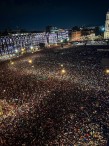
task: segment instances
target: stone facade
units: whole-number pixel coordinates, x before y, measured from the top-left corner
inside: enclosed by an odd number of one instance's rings
[[[106,15],[105,27],[104,38],[105,39],[109,39],[109,10]]]

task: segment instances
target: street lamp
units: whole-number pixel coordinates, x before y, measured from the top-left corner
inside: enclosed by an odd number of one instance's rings
[[[61,71],[62,74],[65,74],[66,72],[65,68],[64,70],[63,68]]]
[[[31,50],[33,49],[33,46],[30,46]]]
[[[106,69],[105,73],[106,71],[106,74],[109,74],[109,69]]]
[[[63,43],[63,39],[61,39],[61,43]]]
[[[23,48],[21,50],[23,53],[25,49]]]
[[[18,50],[16,48],[15,52],[18,53]]]
[[[65,65],[61,64],[61,68],[62,67]]]
[[[32,62],[31,58],[30,60],[27,61],[31,64]]]
[[[9,64],[14,65],[14,62],[12,61],[9,62],[11,63]]]

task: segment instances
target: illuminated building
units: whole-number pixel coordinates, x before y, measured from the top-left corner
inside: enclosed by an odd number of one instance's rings
[[[69,31],[65,29],[57,29],[57,27],[50,27],[50,29],[48,33],[47,34],[47,40],[48,44],[54,44],[61,43],[64,42],[62,43],[69,41]]]
[[[95,40],[96,38],[95,33],[93,33],[86,35],[82,35],[81,39],[82,41],[87,40]]]
[[[48,43],[51,44],[57,44],[57,34],[55,33],[49,33],[48,36]]]
[[[40,43],[48,44],[47,43],[46,33],[44,32],[41,33],[33,33],[17,34],[13,34],[8,36],[4,36],[0,38],[0,53],[1,55],[8,54],[12,54],[16,53],[15,54],[19,52],[21,52],[22,48],[25,48],[26,52],[30,51],[31,50],[31,46],[33,46],[33,48],[36,47],[38,47]]]
[[[109,10],[106,15],[105,27],[104,38],[105,39],[109,39]]]
[[[40,44],[44,44],[44,46],[46,46],[64,42],[66,40],[68,41],[69,39],[69,35],[67,30],[59,29],[55,28],[57,27],[52,27],[52,29],[50,33],[48,32],[49,33],[44,32],[32,33],[21,33],[11,34],[7,36],[2,36],[0,39],[0,54],[3,55],[7,55],[14,54],[18,55],[18,54],[22,53],[22,48],[25,48],[25,53],[28,52],[30,52],[36,48],[39,48],[40,46]],[[32,47],[34,49],[31,49],[31,45]]]
[[[80,41],[91,40],[95,40],[96,37],[94,32],[92,31],[85,30],[87,31],[83,30],[85,31],[82,30],[81,31],[77,31],[71,32],[70,41]]]
[[[58,38],[57,37],[59,44],[61,42],[65,42],[69,41],[69,34],[68,30],[64,29],[59,29],[58,34],[57,32],[57,36]]]
[[[46,33],[44,32],[40,33],[35,33],[33,39],[34,37],[34,44],[38,44],[37,45],[41,43],[47,44],[47,42]],[[33,43],[33,42],[32,41],[32,43]]]
[[[81,31],[75,31],[71,33],[71,36],[70,41],[80,41],[81,39],[82,34]]]

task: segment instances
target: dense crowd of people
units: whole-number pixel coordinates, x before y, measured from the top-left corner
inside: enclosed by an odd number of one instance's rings
[[[107,55],[100,52],[97,52],[97,48],[84,47],[77,47],[70,49],[61,50],[55,51],[49,51],[42,53],[33,54],[25,57],[16,59],[6,62],[0,64],[0,146],[105,146],[108,138],[109,132],[109,74],[106,74],[105,69],[101,63],[101,59]]]

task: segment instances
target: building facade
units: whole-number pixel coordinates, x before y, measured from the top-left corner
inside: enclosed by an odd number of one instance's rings
[[[0,55],[7,55],[19,53],[23,50],[25,50],[25,52],[28,52],[32,50],[37,50],[37,48],[41,45],[39,44],[44,44],[45,46],[50,45],[54,45],[60,43],[64,43],[65,40],[69,41],[69,35],[68,30],[59,30],[61,29],[57,30],[57,28],[55,33],[55,31],[46,33],[48,32],[32,33],[19,33],[11,34],[7,36],[4,36],[0,37]]]
[[[40,33],[33,33],[17,34],[13,34],[8,36],[4,36],[0,38],[0,55],[12,54],[16,54],[17,53],[22,51],[20,50],[26,50],[24,51],[29,52],[33,47],[34,49],[34,50],[38,48],[40,43],[42,43],[46,45],[47,45],[47,42],[46,33],[44,32]]]
[[[73,31],[72,33],[71,31],[71,36],[70,41],[80,41],[81,39],[82,34],[81,31]]]
[[[105,27],[104,38],[105,39],[109,39],[109,9],[106,15]]]

